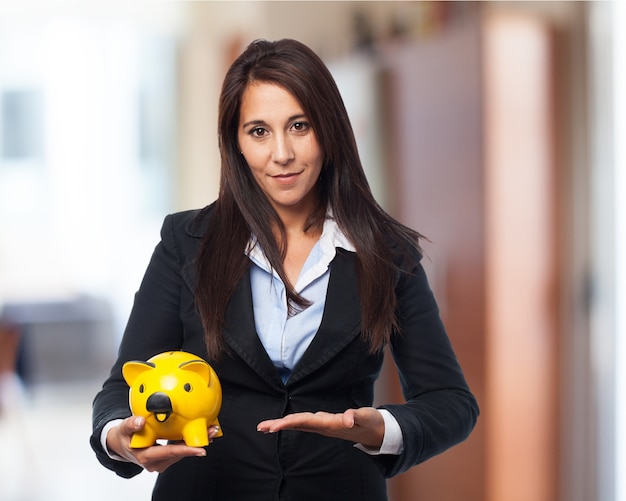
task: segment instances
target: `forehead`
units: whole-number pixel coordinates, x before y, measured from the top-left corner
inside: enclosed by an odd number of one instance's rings
[[[279,118],[284,115],[289,116],[296,114],[304,114],[303,108],[297,99],[288,91],[280,85],[269,82],[253,82],[248,85],[243,93],[240,111],[240,119],[243,121],[252,119],[257,120],[263,120],[271,118]]]

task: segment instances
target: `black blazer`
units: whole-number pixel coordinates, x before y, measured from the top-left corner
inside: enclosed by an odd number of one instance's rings
[[[410,273],[398,275],[396,290],[401,331],[393,339],[391,349],[400,377],[406,403],[385,405],[401,425],[404,443],[403,454],[370,456],[354,447],[350,442],[292,430],[267,435],[255,431],[258,422],[296,412],[322,410],[332,412],[372,405],[374,383],[381,369],[383,354],[370,354],[360,335],[360,312],[354,254],[339,248],[331,267],[326,306],[318,333],[284,385],[255,332],[249,275],[242,280],[229,303],[224,334],[230,353],[219,361],[209,360],[218,374],[223,387],[223,404],[219,417],[224,435],[208,446],[206,458],[184,458],[157,478],[153,500],[210,500],[375,501],[387,499],[385,478],[398,474],[464,440],[474,427],[478,414],[477,404],[467,385],[441,321],[435,301],[416,253],[414,266]],[[136,297],[117,360],[107,381],[94,400],[92,446],[100,462],[120,475],[128,478],[142,471],[137,465],[111,460],[100,446],[100,433],[108,420],[129,417],[128,388],[121,375],[121,365],[129,359],[145,360],[162,351],[181,349],[207,358],[201,323],[194,305],[193,289],[196,279],[193,262],[206,229],[210,207],[201,211],[188,211],[166,217],[161,236]]]

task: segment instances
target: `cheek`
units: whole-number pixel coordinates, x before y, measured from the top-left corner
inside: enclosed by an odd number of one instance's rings
[[[263,189],[267,181],[266,172],[267,174],[266,164],[261,160],[252,156],[251,158],[246,158],[246,163],[247,161],[249,171],[256,184]]]
[[[316,151],[311,151],[308,157],[308,164],[312,166],[317,174],[321,172],[323,164],[323,156],[319,150],[314,150]]]
[[[320,147],[318,142],[314,136],[312,136],[311,139],[306,146],[306,153],[310,164],[318,165],[320,169],[323,162],[323,155]]]
[[[252,171],[260,171],[263,167],[265,163],[264,159],[265,157],[263,151],[258,147],[252,147],[246,144],[243,144],[241,150],[241,154],[248,166]]]
[[[249,169],[253,177],[258,182],[262,179],[263,175],[262,177],[263,170],[262,166],[256,162],[254,158],[250,159],[246,157],[246,161],[248,165],[248,169]]]

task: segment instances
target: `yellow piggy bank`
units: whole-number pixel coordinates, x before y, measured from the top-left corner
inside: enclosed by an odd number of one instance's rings
[[[219,426],[218,417],[222,401],[222,392],[220,383],[216,373],[208,363],[195,355],[181,351],[172,351],[159,354],[146,361],[129,361],[124,364],[122,370],[124,378],[130,387],[129,400],[133,415],[145,416],[146,422],[143,430],[134,434],[129,445],[134,448],[141,448],[153,445],[157,439],[182,440],[189,446],[203,447],[209,444],[207,427],[214,425]],[[218,436],[222,436],[221,426]]]

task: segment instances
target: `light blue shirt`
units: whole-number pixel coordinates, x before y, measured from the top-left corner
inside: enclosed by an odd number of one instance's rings
[[[322,235],[311,251],[301,271],[295,287],[296,291],[310,302],[310,306],[294,315],[288,314],[285,286],[279,276],[271,267],[257,242],[253,238],[248,248],[248,255],[253,264],[250,270],[250,274],[256,331],[270,358],[279,372],[283,381],[286,382],[291,372],[310,344],[320,325],[325,305],[326,294],[330,275],[329,266],[336,254],[337,247],[354,252],[355,248],[340,230],[334,219],[327,218],[323,227]]]

